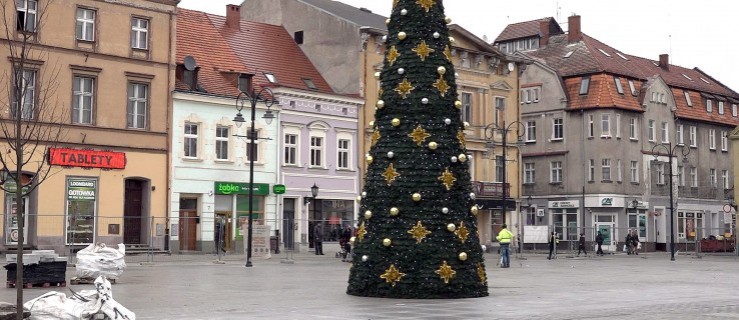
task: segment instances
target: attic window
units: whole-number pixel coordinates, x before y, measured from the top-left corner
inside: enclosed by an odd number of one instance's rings
[[[298,31],[294,32],[294,40],[298,45],[303,44],[304,38],[304,32],[302,31]]]
[[[652,61],[652,64],[657,67],[659,67],[659,63],[655,61]]]
[[[240,92],[243,92],[251,94],[252,88],[252,75],[248,74],[240,74],[238,78],[238,88]]]
[[[635,86],[633,80],[628,80],[629,87],[632,95],[635,96],[637,96],[637,92],[635,88]]]
[[[314,83],[311,79],[306,78],[302,78],[303,82],[305,83],[308,88],[313,90],[317,89],[316,85]]]
[[[267,80],[271,83],[277,83],[277,80],[275,75],[271,73],[264,73],[265,76]]]
[[[581,80],[580,90],[579,94],[581,95],[585,95],[588,94],[589,89],[590,77],[582,77]]]
[[[614,81],[616,86],[617,92],[620,94],[624,94],[624,90],[623,89],[622,84],[619,77],[614,77]]]
[[[611,57],[612,56],[603,50],[602,49],[598,49],[601,53],[607,57]]]
[[[684,91],[684,95],[686,100],[687,105],[690,107],[694,106],[692,104],[692,103],[689,93],[686,91]]]
[[[569,58],[574,52],[575,51],[571,51],[567,52],[564,56],[564,58]]]
[[[710,82],[705,79],[701,77],[700,78],[701,80],[707,84],[710,84]]]
[[[688,76],[687,75],[683,73],[682,76],[691,81],[693,81],[693,79]]]
[[[627,61],[629,61],[629,59],[619,52],[616,52],[617,55],[623,59]]]

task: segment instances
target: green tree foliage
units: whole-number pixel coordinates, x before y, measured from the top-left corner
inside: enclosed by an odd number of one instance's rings
[[[359,225],[354,242],[354,257],[347,291],[350,295],[401,298],[460,298],[488,296],[484,262],[476,225],[476,209],[472,192],[463,131],[465,124],[461,121],[454,69],[451,59],[452,44],[441,0],[396,0],[388,27],[384,68],[379,76],[381,87],[374,125],[373,145],[366,160],[369,164],[361,205]]]

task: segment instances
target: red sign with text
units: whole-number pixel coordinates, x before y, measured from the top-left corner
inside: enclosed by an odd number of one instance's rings
[[[49,154],[49,163],[52,165],[75,167],[112,169],[124,169],[126,164],[126,158],[125,153],[121,152],[102,151],[92,150],[82,150],[62,148],[51,148]]]

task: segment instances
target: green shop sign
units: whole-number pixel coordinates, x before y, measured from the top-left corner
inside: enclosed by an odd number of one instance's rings
[[[278,184],[273,186],[273,193],[276,194],[284,194],[286,191],[286,186],[281,184]]]
[[[223,195],[227,195],[240,194],[249,195],[249,183],[219,182],[215,182],[214,190],[216,194]],[[269,195],[269,184],[259,183],[253,183],[253,195]]]

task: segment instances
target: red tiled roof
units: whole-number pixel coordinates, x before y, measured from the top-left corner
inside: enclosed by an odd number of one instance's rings
[[[623,94],[618,93],[615,85],[614,76],[602,73],[590,76],[590,82],[588,94],[584,95],[579,94],[580,91],[581,77],[572,77],[564,80],[566,93],[569,101],[568,106],[569,109],[583,109],[607,107],[612,108],[618,108],[633,111],[643,111],[639,103],[639,99],[631,94],[627,78],[619,78],[624,90]],[[641,91],[642,81],[634,81],[634,85],[637,92]]]
[[[732,116],[732,102],[728,101],[724,102],[724,115],[719,114],[718,101],[714,100],[712,113],[707,112],[705,100],[698,92],[685,90],[673,87],[671,89],[675,99],[678,117],[704,121],[709,121],[734,126],[739,125],[739,118]],[[688,106],[687,101],[683,93],[687,91],[690,97],[692,106]]]
[[[236,73],[246,73],[247,70],[217,31],[207,19],[205,13],[178,8],[177,23],[176,60],[178,64],[183,63],[185,56],[192,56],[200,68],[198,72],[198,83],[207,93],[226,96],[237,96],[239,92],[237,88]],[[191,90],[188,86],[177,80],[176,89],[181,90]],[[207,38],[207,44],[202,41]]]
[[[562,33],[563,31],[552,17],[545,18],[511,24],[506,27],[496,39],[495,43],[516,39],[538,36],[540,31],[540,22],[545,21],[550,21],[550,33],[555,34]],[[555,26],[551,26],[552,21],[554,21]]]
[[[249,72],[254,74],[253,81],[256,86],[278,86],[306,90],[310,90],[303,79],[310,79],[316,86],[315,92],[334,93],[329,85],[286,30],[280,26],[241,20],[239,30],[226,26],[226,17],[208,14],[207,17],[214,27],[220,34],[243,64],[248,68]],[[277,84],[270,84],[263,73],[271,73],[277,78]]]

